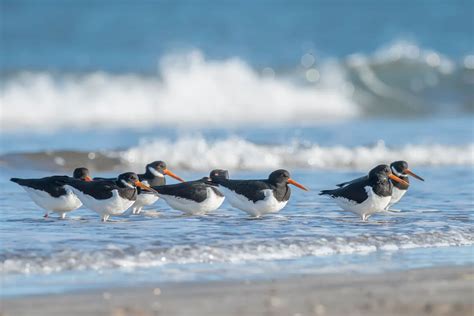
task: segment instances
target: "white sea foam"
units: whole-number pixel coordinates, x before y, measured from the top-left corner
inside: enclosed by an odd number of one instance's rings
[[[173,163],[173,167],[192,170],[209,170],[215,168],[225,168],[231,170],[265,170],[283,167],[290,168],[310,168],[321,169],[344,168],[367,168],[380,163],[385,163],[402,159],[410,162],[410,165],[474,165],[474,143],[459,146],[434,144],[428,145],[407,145],[391,148],[381,141],[372,146],[358,146],[354,147],[340,146],[321,146],[317,144],[305,145],[296,142],[285,145],[262,145],[251,142],[238,137],[234,137],[212,141],[199,136],[195,137],[185,137],[172,141],[165,139],[158,139],[146,142],[126,150],[118,152],[111,152],[107,155],[120,158],[126,164],[141,166],[159,158]]]
[[[272,239],[263,239],[256,242],[243,242],[211,245],[176,245],[169,248],[148,248],[144,249],[107,247],[98,251],[74,250],[70,249],[43,256],[4,255],[0,265],[3,274],[45,274],[70,270],[74,271],[87,270],[108,270],[113,268],[128,269],[162,266],[168,264],[219,263],[241,263],[255,261],[267,261],[299,258],[305,256],[326,256],[340,254],[368,254],[377,251],[394,251],[404,249],[474,245],[474,240],[471,230],[460,230],[458,231],[414,233],[408,235],[395,233],[390,236],[379,236],[375,238],[371,236],[318,238],[316,235],[309,238],[287,239],[278,240]]]
[[[237,57],[224,60],[208,60],[199,51],[162,57],[156,75],[122,74],[99,72],[72,74],[27,71],[6,76],[0,86],[0,111],[2,115],[2,129],[12,131],[25,129],[46,130],[64,128],[144,128],[154,126],[194,125],[199,126],[221,126],[251,124],[302,123],[315,123],[328,120],[353,118],[368,115],[393,114],[406,116],[440,112],[472,112],[472,107],[458,100],[469,100],[472,89],[472,69],[467,55],[463,63],[457,63],[438,52],[422,48],[413,43],[399,41],[383,47],[372,54],[354,54],[339,60],[334,59],[320,60],[309,69],[296,68],[284,71],[270,68],[256,69]],[[432,93],[432,89],[457,97],[448,102]]]
[[[2,85],[1,96],[2,128],[6,130],[13,130],[27,127],[31,129],[51,129],[65,127],[88,127],[103,128],[110,127],[135,128],[168,125],[212,125],[225,126],[229,124],[272,123],[328,120],[353,117],[359,115],[359,108],[337,87],[319,87],[298,85],[282,78],[273,78],[262,76],[243,61],[237,58],[219,61],[206,60],[200,52],[195,51],[186,55],[170,56],[162,59],[158,76],[123,75],[100,72],[78,75],[61,75],[57,76],[47,73],[22,73],[10,78]]]

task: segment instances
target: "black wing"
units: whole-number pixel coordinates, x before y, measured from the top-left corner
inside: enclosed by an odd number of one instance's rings
[[[369,185],[366,181],[361,181],[352,183],[344,187],[332,190],[322,190],[319,195],[329,195],[336,198],[341,197],[360,203],[364,202],[368,197],[365,187]]]
[[[264,180],[234,180],[220,179],[216,182],[222,186],[233,191],[238,194],[242,195],[246,197],[251,201],[256,202],[265,198],[265,193],[264,195],[263,190],[274,189],[271,185]]]
[[[364,181],[368,179],[368,175],[367,175],[360,177],[353,180],[341,183],[336,185],[336,186],[340,187],[344,187],[350,184],[352,184],[357,182]]]
[[[88,182],[75,179],[68,179],[66,184],[70,185],[83,193],[91,196],[95,198],[100,200],[107,199],[112,197],[112,191],[116,189],[121,190],[114,181],[103,180]]]
[[[175,184],[171,185],[153,186],[152,188],[156,190],[159,194],[173,196],[186,199],[195,201],[199,203],[207,199],[207,188],[210,186],[199,180],[197,181],[192,181]]]
[[[65,195],[66,191],[63,186],[68,179],[73,179],[66,176],[53,176],[37,179],[29,179],[11,178],[10,181],[14,182],[22,186],[25,186],[34,189],[44,191],[51,195],[53,197],[59,197]]]
[[[96,181],[114,181],[118,178],[108,178],[98,177],[94,177],[93,180]]]

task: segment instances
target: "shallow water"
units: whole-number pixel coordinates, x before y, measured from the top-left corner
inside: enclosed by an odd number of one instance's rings
[[[444,265],[473,264],[474,235],[472,206],[473,176],[472,167],[418,167],[415,171],[425,178],[426,182],[413,182],[408,193],[397,206],[402,212],[374,216],[366,224],[350,213],[339,211],[331,200],[317,195],[319,190],[359,174],[352,172],[301,170],[293,172],[293,177],[310,188],[310,193],[295,189],[287,207],[278,214],[254,220],[225,204],[217,211],[206,216],[189,217],[172,210],[162,201],[145,211],[144,215],[129,215],[114,218],[110,223],[100,223],[98,215],[87,210],[79,210],[70,214],[66,220],[59,220],[53,215],[47,220],[19,187],[6,182],[6,176],[13,170],[2,170],[2,192],[0,197],[2,248],[0,254],[3,278],[3,295],[17,295],[112,285],[121,286],[151,281],[215,280],[233,278],[258,278],[291,273],[361,272],[369,273],[398,269]],[[264,177],[266,172],[235,172],[235,178]],[[201,173],[180,172],[187,179],[197,178]]]
[[[411,268],[473,264],[474,168],[472,116],[461,118],[421,118],[410,120],[367,119],[310,126],[278,126],[174,130],[166,128],[135,130],[67,130],[46,134],[6,133],[2,135],[3,146],[0,173],[0,231],[2,238],[0,261],[2,272],[2,296],[35,294],[114,286],[127,286],[150,282],[164,282],[267,278],[302,273],[374,273]],[[171,170],[187,180],[200,178],[213,168],[228,168],[232,178],[265,178],[271,169],[289,168],[293,178],[310,188],[310,193],[294,188],[290,202],[280,213],[255,220],[224,203],[220,210],[206,216],[189,217],[172,210],[162,201],[146,209],[144,215],[116,217],[105,225],[94,212],[82,209],[73,212],[63,221],[52,215],[46,220],[21,188],[7,180],[11,177],[40,177],[50,174],[64,174],[79,166],[88,166],[95,176],[112,176],[124,171],[142,172],[144,164],[157,159],[165,160]],[[402,212],[375,215],[366,224],[352,214],[341,211],[330,199],[318,195],[319,190],[331,188],[335,184],[358,177],[376,164],[406,159],[413,171],[425,178],[425,182],[412,179],[409,191],[395,208]]]

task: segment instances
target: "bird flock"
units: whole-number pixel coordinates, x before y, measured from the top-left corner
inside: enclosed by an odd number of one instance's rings
[[[267,179],[255,180],[244,180],[230,179],[228,170],[216,169],[211,171],[208,177],[193,181],[185,181],[168,169],[164,161],[155,161],[145,166],[145,173],[141,174],[130,172],[123,173],[114,178],[92,178],[88,169],[83,167],[74,169],[73,176],[52,176],[36,179],[28,179],[12,178],[11,181],[20,185],[34,202],[45,211],[44,217],[48,217],[49,212],[57,213],[63,220],[67,213],[83,206],[97,213],[104,223],[112,216],[121,216],[130,209],[132,214],[139,214],[144,207],[154,204],[161,198],[172,208],[190,215],[202,215],[218,209],[225,199],[234,207],[247,213],[253,217],[260,217],[266,214],[278,212],[285,207],[290,198],[291,192],[289,183],[305,191],[309,191],[305,186],[292,179],[288,171],[281,169],[272,172]],[[356,179],[338,184],[335,189],[321,191],[319,195],[325,195],[331,198],[344,210],[357,214],[364,221],[377,212],[389,211],[392,206],[400,200],[409,188],[409,175],[419,180],[425,181],[409,169],[406,161],[396,161],[388,165],[379,165],[370,170],[368,174]],[[166,175],[176,179],[179,183],[170,185],[166,185]]]

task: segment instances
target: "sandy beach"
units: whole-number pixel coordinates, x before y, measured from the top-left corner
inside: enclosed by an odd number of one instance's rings
[[[2,299],[2,316],[43,315],[112,315],[116,316],[129,315],[282,315],[454,315],[472,315],[474,310],[474,267],[454,267],[449,268],[419,269],[381,274],[359,275],[303,275],[290,278],[255,281],[227,281],[200,283],[158,284],[132,288],[115,288],[66,294]]]

